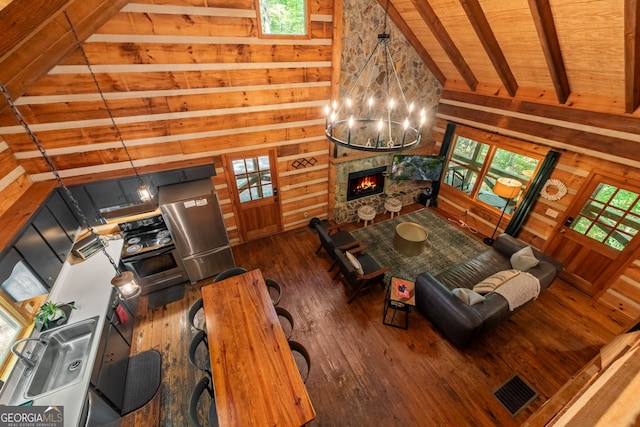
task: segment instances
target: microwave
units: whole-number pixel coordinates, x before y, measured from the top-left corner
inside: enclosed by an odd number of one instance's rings
[[[105,239],[95,234],[90,234],[89,236],[85,237],[77,242],[74,246],[72,250],[73,255],[82,259],[87,259],[107,246],[107,243]]]

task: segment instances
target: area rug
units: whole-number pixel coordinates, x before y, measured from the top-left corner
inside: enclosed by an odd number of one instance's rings
[[[366,253],[373,257],[380,265],[386,265],[391,268],[386,274],[387,284],[392,276],[414,281],[417,275],[423,272],[428,272],[434,275],[487,249],[485,245],[469,236],[459,229],[455,225],[424,208],[418,211],[381,222],[350,232],[367,246]],[[393,246],[396,225],[402,222],[415,222],[425,227],[429,234],[424,250],[419,256],[406,256],[396,251]]]

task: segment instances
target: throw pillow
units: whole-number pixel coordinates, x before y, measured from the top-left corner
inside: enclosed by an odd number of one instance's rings
[[[464,304],[468,306],[472,306],[476,304],[485,300],[485,297],[474,291],[470,289],[466,288],[456,288],[452,290],[452,294],[458,297]]]
[[[527,246],[513,254],[510,259],[511,265],[514,269],[525,271],[538,265],[539,261],[535,256],[533,251],[531,247]]]
[[[351,263],[356,271],[357,274],[361,276],[364,275],[363,269],[360,263],[356,257],[348,251],[346,251],[345,254],[347,258]]]
[[[481,294],[488,293],[493,291],[507,281],[519,274],[520,274],[520,270],[506,270],[495,273],[477,284],[473,287],[473,291]]]

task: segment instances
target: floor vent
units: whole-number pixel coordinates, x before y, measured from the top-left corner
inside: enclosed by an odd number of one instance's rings
[[[538,395],[536,391],[534,390],[517,375],[516,375],[496,390],[493,394],[506,409],[514,416],[532,402]]]

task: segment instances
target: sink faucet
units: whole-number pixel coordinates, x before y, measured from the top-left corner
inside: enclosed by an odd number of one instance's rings
[[[16,341],[11,348],[11,352],[19,358],[27,367],[31,368],[35,368],[36,361],[31,358],[32,352],[27,356],[22,353],[17,351],[16,349],[19,344],[29,341],[36,341],[42,344],[48,344],[48,340],[43,338],[27,338]]]

